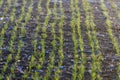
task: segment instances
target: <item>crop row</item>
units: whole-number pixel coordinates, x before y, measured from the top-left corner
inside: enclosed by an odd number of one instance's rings
[[[110,19],[110,18],[107,7],[105,6],[104,1],[105,0],[100,0],[101,4],[101,6],[100,6],[103,11],[103,15],[106,17],[106,21],[105,24],[106,22],[107,31],[109,35],[110,40],[112,41],[113,47],[113,48],[118,55],[120,55],[119,46],[117,39],[113,34],[112,27],[112,23],[113,23]],[[119,70],[120,72],[120,67],[119,65],[117,70],[118,72],[118,79],[120,79],[120,75]]]

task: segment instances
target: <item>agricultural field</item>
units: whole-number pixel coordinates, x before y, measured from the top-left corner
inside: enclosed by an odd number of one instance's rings
[[[0,80],[120,80],[120,0],[0,0]]]

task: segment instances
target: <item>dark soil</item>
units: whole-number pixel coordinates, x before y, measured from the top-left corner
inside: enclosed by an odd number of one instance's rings
[[[57,42],[56,46],[58,51],[60,42],[59,41],[60,34],[58,31],[58,27],[59,19],[61,16],[61,14],[59,10],[59,1],[57,2],[58,18],[58,19],[51,15],[51,17],[47,27],[47,35],[48,35],[45,41],[46,47],[45,60],[43,65],[41,69],[39,70],[38,70],[34,67],[37,66],[37,62],[35,62],[36,65],[32,67],[32,71],[29,71],[28,67],[31,56],[34,54],[33,47],[33,46],[30,41],[34,40],[34,37],[35,29],[39,22],[42,26],[46,16],[47,10],[45,5],[47,0],[43,0],[42,5],[42,11],[40,14],[37,10],[36,5],[38,5],[38,0],[34,0],[34,3],[32,3],[33,7],[32,15],[30,20],[28,24],[25,27],[27,32],[24,38],[19,36],[20,32],[19,28],[22,26],[18,26],[18,32],[16,33],[17,37],[15,40],[13,48],[15,52],[13,53],[8,49],[9,47],[9,42],[12,35],[12,31],[16,24],[17,18],[18,20],[20,13],[21,15],[22,0],[18,0],[18,2],[14,4],[14,0],[12,0],[13,2],[13,6],[11,6],[8,12],[4,14],[5,10],[7,6],[6,0],[4,0],[4,3],[0,9],[0,32],[6,23],[10,24],[9,25],[8,28],[5,33],[4,44],[0,49],[2,50],[2,54],[0,56],[0,74],[4,76],[4,80],[6,80],[6,76],[8,76],[11,72],[10,73],[10,68],[14,66],[15,67],[14,69],[15,77],[10,79],[13,80],[21,80],[25,70],[27,70],[30,72],[27,80],[32,80],[31,76],[35,71],[39,71],[41,76],[45,76],[48,64],[49,64],[49,55],[53,48],[51,44],[50,44],[53,39],[51,31],[51,27],[50,24],[54,21],[56,20],[57,22],[55,29],[57,38],[56,40]],[[101,75],[103,79],[104,80],[117,80],[117,76],[118,76],[117,72],[117,68],[120,62],[120,56],[118,56],[113,48],[113,46],[108,34],[106,26],[105,21],[106,20],[103,14],[103,12],[100,8],[100,4],[99,0],[90,0],[91,6],[93,8],[93,12],[95,19],[94,21],[96,25],[97,37],[100,43],[100,52],[102,52],[102,57],[103,55],[102,62],[102,66],[101,64],[102,70]],[[74,61],[73,56],[73,49],[74,45],[72,39],[72,32],[70,27],[71,13],[70,4],[70,0],[61,0],[63,1],[63,5],[65,17],[65,20],[63,28],[64,43],[63,45],[64,55],[64,59],[63,64],[64,65],[60,66],[61,72],[61,80],[71,80],[73,65]],[[81,3],[82,5],[81,0],[79,0],[79,3],[81,15],[81,29],[84,42],[84,48],[85,48],[84,52],[87,56],[86,70],[84,76],[84,80],[91,80],[90,77],[90,72],[89,72],[91,60],[91,55],[92,51],[90,46],[89,43],[87,32],[85,24],[85,13],[83,9]],[[117,44],[120,44],[120,19],[116,16],[116,12],[111,6],[109,2],[109,0],[106,0],[105,3],[108,9],[110,17],[113,22],[113,33],[114,35],[117,39],[119,43]],[[18,42],[21,38],[25,45],[22,47],[19,60],[15,60],[15,58],[18,48]],[[2,73],[3,66],[6,64],[8,54],[12,54],[13,57],[11,61],[9,62],[7,70],[5,73]],[[37,40],[37,51],[41,51],[42,47],[40,43],[40,41],[42,37],[42,32],[40,29],[39,34],[39,35],[36,40]],[[16,16],[14,22],[12,22],[9,20],[13,7],[16,7],[17,11],[16,12]],[[56,50],[55,66],[58,66],[59,58],[58,52]],[[120,10],[120,1],[116,0],[114,0],[118,7],[118,10]],[[49,6],[52,11],[53,8],[54,0],[51,0],[50,5],[51,6]],[[51,80],[54,75],[55,69],[54,69],[50,72],[52,72],[50,79]],[[27,14],[27,9],[29,5],[29,0],[27,0],[28,2],[26,5],[26,12]],[[39,14],[40,19],[38,22],[36,18]],[[78,48],[78,54],[82,52]],[[25,20],[22,20],[21,23],[25,23]],[[3,20],[2,18],[3,14],[5,16]],[[97,51],[96,54],[97,56]]]

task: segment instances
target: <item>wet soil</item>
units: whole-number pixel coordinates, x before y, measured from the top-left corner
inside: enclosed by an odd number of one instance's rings
[[[22,76],[25,72],[23,71],[28,70],[29,72],[28,66],[32,55],[34,54],[32,42],[34,39],[35,29],[39,22],[43,27],[43,25],[47,12],[46,5],[45,7],[46,3],[47,0],[43,0],[42,5],[42,12],[38,12],[36,5],[38,5],[38,0],[34,0],[32,4],[33,8],[32,14],[31,18],[28,23],[24,26],[26,30],[26,33],[24,37],[20,37],[19,35],[21,26],[18,27],[18,30],[16,34],[18,38],[16,38],[13,46],[14,52],[9,51],[9,42],[12,35],[12,31],[16,24],[17,20],[19,17],[21,13],[21,9],[22,5],[23,5],[22,0],[18,0],[18,2],[14,4],[14,0],[12,0],[13,2],[13,6],[11,6],[7,13],[3,14],[7,6],[6,0],[4,0],[4,2],[1,8],[0,9],[0,32],[6,23],[10,24],[9,25],[8,28],[5,33],[4,43],[2,47],[0,49],[2,50],[2,54],[0,56],[0,71],[4,78],[6,80],[6,76],[7,76],[11,73],[9,69],[15,65],[14,71],[15,75],[16,76],[10,80],[21,80]],[[101,75],[103,79],[104,80],[117,80],[117,76],[118,76],[117,72],[117,68],[119,64],[120,60],[120,56],[117,55],[113,47],[113,45],[108,35],[106,26],[105,21],[106,20],[103,14],[103,12],[100,8],[100,1],[98,0],[90,0],[91,7],[93,8],[94,22],[96,25],[96,34],[99,41],[100,49],[101,47],[100,52],[102,52],[103,57],[101,61],[102,62],[101,69],[102,67]],[[74,45],[72,39],[72,30],[70,26],[71,17],[70,0],[62,0],[63,2],[63,7],[64,11],[65,19],[63,27],[63,46],[64,56],[63,65],[59,67],[57,67],[61,69],[61,80],[71,80],[73,65],[74,61],[73,56],[74,51],[73,49]],[[46,76],[45,75],[49,61],[50,52],[51,52],[53,48],[51,44],[51,42],[53,39],[51,31],[51,27],[50,24],[55,21],[57,22],[55,29],[55,33],[57,37],[56,40],[56,47],[57,49],[55,53],[56,57],[54,66],[58,66],[59,58],[58,51],[60,43],[59,40],[60,35],[58,25],[61,14],[59,6],[60,0],[55,0],[51,0],[49,8],[50,8],[52,12],[53,7],[53,3],[57,2],[57,12],[58,16],[57,20],[52,14],[54,14],[54,10],[51,15],[50,20],[47,26],[47,35],[48,35],[45,41],[45,50],[46,48],[45,56],[45,60],[41,69],[39,70],[38,70],[34,67],[38,64],[35,61],[35,66],[32,67],[32,69],[29,74],[28,79],[28,80],[32,80],[31,76],[36,71],[40,72],[41,77],[42,76]],[[81,28],[84,44],[84,49],[85,47],[84,53],[86,54],[87,58],[86,67],[85,65],[86,70],[84,76],[84,80],[91,80],[89,69],[90,69],[91,57],[92,51],[90,46],[86,28],[85,24],[85,20],[86,16],[84,11],[82,7],[82,3],[81,0],[79,0],[80,11],[81,15]],[[120,44],[120,20],[116,15],[116,10],[113,9],[110,4],[109,0],[106,0],[105,3],[108,9],[109,14],[113,23],[113,33],[117,40],[118,40],[118,44]],[[17,53],[18,47],[18,42],[20,38],[24,43],[25,44],[21,49],[20,55],[20,59],[15,61],[15,57]],[[7,56],[11,53],[13,57],[12,60],[8,63],[8,67],[6,73],[2,73],[3,66],[5,65],[7,61]],[[41,51],[42,47],[40,43],[40,42],[42,38],[42,33],[43,33],[40,29],[37,39],[37,51]],[[13,7],[17,8],[16,9],[15,15],[16,14],[14,22],[10,22],[10,17]],[[120,10],[120,1],[118,0],[114,0],[118,7],[118,10]],[[52,77],[54,77],[55,70],[54,68],[51,72],[50,80],[52,80]],[[25,12],[27,13],[28,6],[31,4],[27,3],[26,6]],[[40,19],[39,21],[35,18],[39,15]],[[24,18],[21,22],[21,23],[25,23],[25,22]],[[78,54],[82,53],[81,52],[78,48]],[[4,14],[4,19],[1,18]],[[96,55],[98,55],[97,53],[96,51]]]

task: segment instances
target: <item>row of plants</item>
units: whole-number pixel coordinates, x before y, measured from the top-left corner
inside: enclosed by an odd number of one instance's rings
[[[34,54],[33,54],[29,65],[30,67],[30,71],[32,67],[36,65],[35,61],[37,57],[39,57],[38,61],[37,65],[38,64],[36,67],[37,70],[40,70],[42,67],[43,62],[41,58],[42,53],[41,55],[40,51],[37,50],[37,43],[39,43],[41,42],[37,40],[39,32],[41,28],[41,26],[40,22],[37,22],[37,27],[36,25],[34,36],[34,40],[32,40],[32,44],[34,49]],[[39,72],[36,71],[35,74],[34,73],[32,78],[36,80],[40,80],[41,76],[39,76]],[[40,13],[41,11],[41,4],[42,0],[40,0],[37,5],[37,12]],[[36,17],[37,21],[41,20],[40,19],[38,14]],[[34,64],[34,65],[33,66],[33,64]]]
[[[75,22],[77,23],[75,25],[77,29],[76,33],[77,31],[78,37],[78,45],[79,43],[78,48],[80,48],[81,52],[80,54],[80,58],[79,58],[77,63],[80,62],[81,62],[80,65],[77,65],[78,77],[77,78],[81,80],[85,79],[84,78],[85,68],[86,59],[86,56],[84,52],[84,44],[82,35],[81,24],[81,14],[79,6],[79,0],[75,0],[75,5],[76,15],[77,17]]]
[[[59,31],[58,29],[59,35],[59,39],[58,37],[59,42],[58,53],[59,59],[58,66],[54,67],[56,68],[55,75],[54,79],[57,80],[61,79],[60,78],[60,72],[61,74],[60,66],[64,65],[63,64],[64,57],[63,44],[63,39],[64,41],[63,36],[63,32],[64,20],[65,16],[64,15],[64,11],[62,3],[63,3],[62,0],[60,0],[59,4],[60,6],[59,5],[60,11],[60,13],[63,15],[61,15],[59,20],[58,27]]]
[[[51,11],[49,7],[50,1],[51,0],[48,0],[46,4],[47,15],[46,15],[42,28],[42,36],[41,34],[42,37],[41,42],[42,50],[40,54],[41,54],[41,57],[40,57],[43,65],[44,61],[45,63],[45,59],[46,49],[46,39],[48,36],[47,35],[47,31],[46,31],[48,26],[51,25],[49,23],[50,19]],[[42,79],[47,80],[48,77],[47,76]],[[46,73],[47,75],[48,73],[49,72]],[[49,74],[50,74],[51,73],[49,73]]]
[[[45,61],[46,46],[46,42],[47,34],[46,30],[49,25],[51,10],[50,12],[49,6],[50,0],[48,0],[46,4],[47,13],[43,24],[42,26],[39,22],[38,23],[35,30],[34,37],[34,41],[33,39],[32,44],[34,49],[34,53],[31,58],[29,65],[29,69],[32,70],[32,67],[35,66],[36,66],[37,71],[38,70],[41,70],[43,66],[43,64]],[[42,79],[43,78],[44,80],[48,80],[48,78],[50,74],[49,70],[48,72],[47,72],[45,77],[42,77],[39,73],[40,72],[36,71],[32,78],[38,80]],[[42,11],[41,6],[42,0],[41,0],[38,2],[38,6],[37,7],[38,13],[41,13],[41,9]],[[42,31],[41,36],[41,37],[40,41],[37,40],[40,29]],[[37,48],[37,44],[40,44],[41,46],[41,51],[38,51]],[[40,21],[40,17],[38,14],[36,18],[38,20],[36,21]],[[38,60],[36,64],[36,62],[37,58]]]
[[[25,38],[27,34],[27,30],[26,30],[25,26],[28,25],[30,20],[31,20],[32,14],[31,14],[33,10],[33,5],[31,5],[33,2],[33,0],[29,0],[29,3],[26,2],[28,1],[23,1],[22,4],[23,2],[23,6],[21,8],[21,15],[19,17],[21,18],[18,19],[19,29],[19,36],[18,34],[19,38],[18,43],[18,47],[17,51],[16,60],[20,60],[20,56],[22,48],[23,47],[24,47],[23,37],[24,38]],[[25,70],[24,69],[24,73],[22,77],[25,79],[27,79],[29,74],[28,74],[30,70],[31,72],[31,68],[29,71]],[[26,12],[25,8],[28,3],[29,5],[27,9],[27,10]],[[28,65],[28,67],[29,69],[31,65]],[[23,19],[25,22],[22,22]]]
[[[6,31],[6,30],[8,27],[8,22],[6,25],[3,21],[3,19],[5,19],[7,13],[8,13],[10,6],[11,8],[11,3],[7,0],[6,2],[8,5],[8,7],[4,10],[3,15],[2,17],[1,15],[2,21],[1,19],[0,24],[3,24],[3,27],[1,28],[0,35],[0,41],[1,39],[0,44],[0,48],[2,48],[2,46],[4,42],[4,35]],[[1,1],[1,6],[2,8],[2,4],[4,3],[4,1]],[[0,54],[2,54],[2,50],[0,49]]]
[[[55,60],[55,56],[57,55],[55,55],[57,51],[56,44],[56,38],[57,38],[55,29],[57,24],[57,19],[56,21],[57,17],[57,5],[56,7],[57,3],[55,1],[53,9],[51,10],[55,12],[53,14],[55,18],[55,20],[51,23],[50,24],[51,28],[52,40],[51,42],[52,48],[53,49],[50,53],[49,57],[49,61],[46,73],[46,77],[45,75],[44,79],[47,80],[50,78],[52,70],[55,68],[54,64]],[[54,80],[57,78],[53,78]],[[52,12],[51,13],[52,15]]]
[[[76,22],[75,13],[76,15],[75,10],[75,4],[74,0],[71,0],[70,6],[72,13],[71,12],[72,15],[71,16],[72,18],[70,22],[70,26],[72,31],[72,39],[74,46],[74,50],[73,48],[74,52],[73,50],[74,62],[74,66],[73,64],[74,67],[72,73],[72,80],[76,80],[77,78],[77,70],[79,57],[77,51],[78,47],[77,42],[78,44],[76,37],[76,29],[75,20]]]
[[[24,25],[25,27],[26,23],[21,23],[22,20],[24,20],[24,15],[25,11],[24,13],[25,9],[26,8],[22,9],[22,6],[21,9],[21,14],[20,14],[18,19],[16,23],[16,27],[15,25],[16,29],[15,28],[16,32],[15,30],[14,34],[16,37],[15,38],[17,38],[17,36],[20,36],[18,37],[19,39],[18,40],[18,44],[16,58],[15,56],[16,61],[20,59],[21,48],[24,46],[24,42],[22,40],[23,37],[25,37],[25,32]],[[26,4],[25,0],[24,2],[23,0],[23,5],[22,5],[24,8]],[[17,34],[16,33],[18,32],[18,35]],[[12,41],[14,42],[16,41]],[[19,30],[20,31],[18,31],[18,30]],[[15,43],[13,43],[13,44],[14,44]],[[12,46],[13,46],[13,45],[12,44]]]
[[[5,22],[2,29],[1,34],[2,37],[0,38],[2,39],[1,42],[2,43],[0,47],[2,48],[4,44],[5,36],[5,34],[8,28],[9,24],[9,22]],[[3,74],[6,72],[9,65],[9,63],[12,59],[12,54],[9,54],[7,57],[5,65],[3,65],[2,73]],[[9,12],[10,8],[12,5],[12,3],[8,0],[6,2],[8,6],[3,13],[4,15],[3,14],[3,19],[7,18],[6,17],[6,14]],[[14,11],[14,8],[13,8],[10,15],[11,16]],[[7,79],[13,75],[9,75],[5,77],[7,78]],[[3,54],[2,53],[2,49],[1,52],[1,57]],[[3,78],[3,76],[2,74],[1,79]],[[2,21],[1,25],[3,23]]]
[[[112,23],[113,23],[110,19],[109,13],[107,8],[105,4],[104,5],[104,0],[100,0],[101,5],[100,6],[102,10],[104,16],[106,17],[106,21],[105,21],[107,29],[108,34],[111,41],[112,42],[114,51],[118,54],[119,57],[120,55],[120,53],[119,48],[120,50],[117,38],[114,36],[112,29]],[[117,70],[118,76],[118,80],[120,79],[120,72],[119,74],[120,70],[120,66],[118,66]]]
[[[92,50],[91,58],[92,60],[91,65],[92,63],[91,74],[91,79],[94,80],[99,79],[97,80],[102,80],[100,73],[101,73],[101,61],[100,60],[102,59],[100,59],[102,56],[100,50],[99,42],[96,36],[96,26],[94,22],[94,18],[93,11],[92,7],[90,6],[90,2],[89,2],[85,0],[84,1],[82,0],[82,5],[85,12],[86,17],[85,24],[87,31],[88,38],[89,40],[89,44]]]

